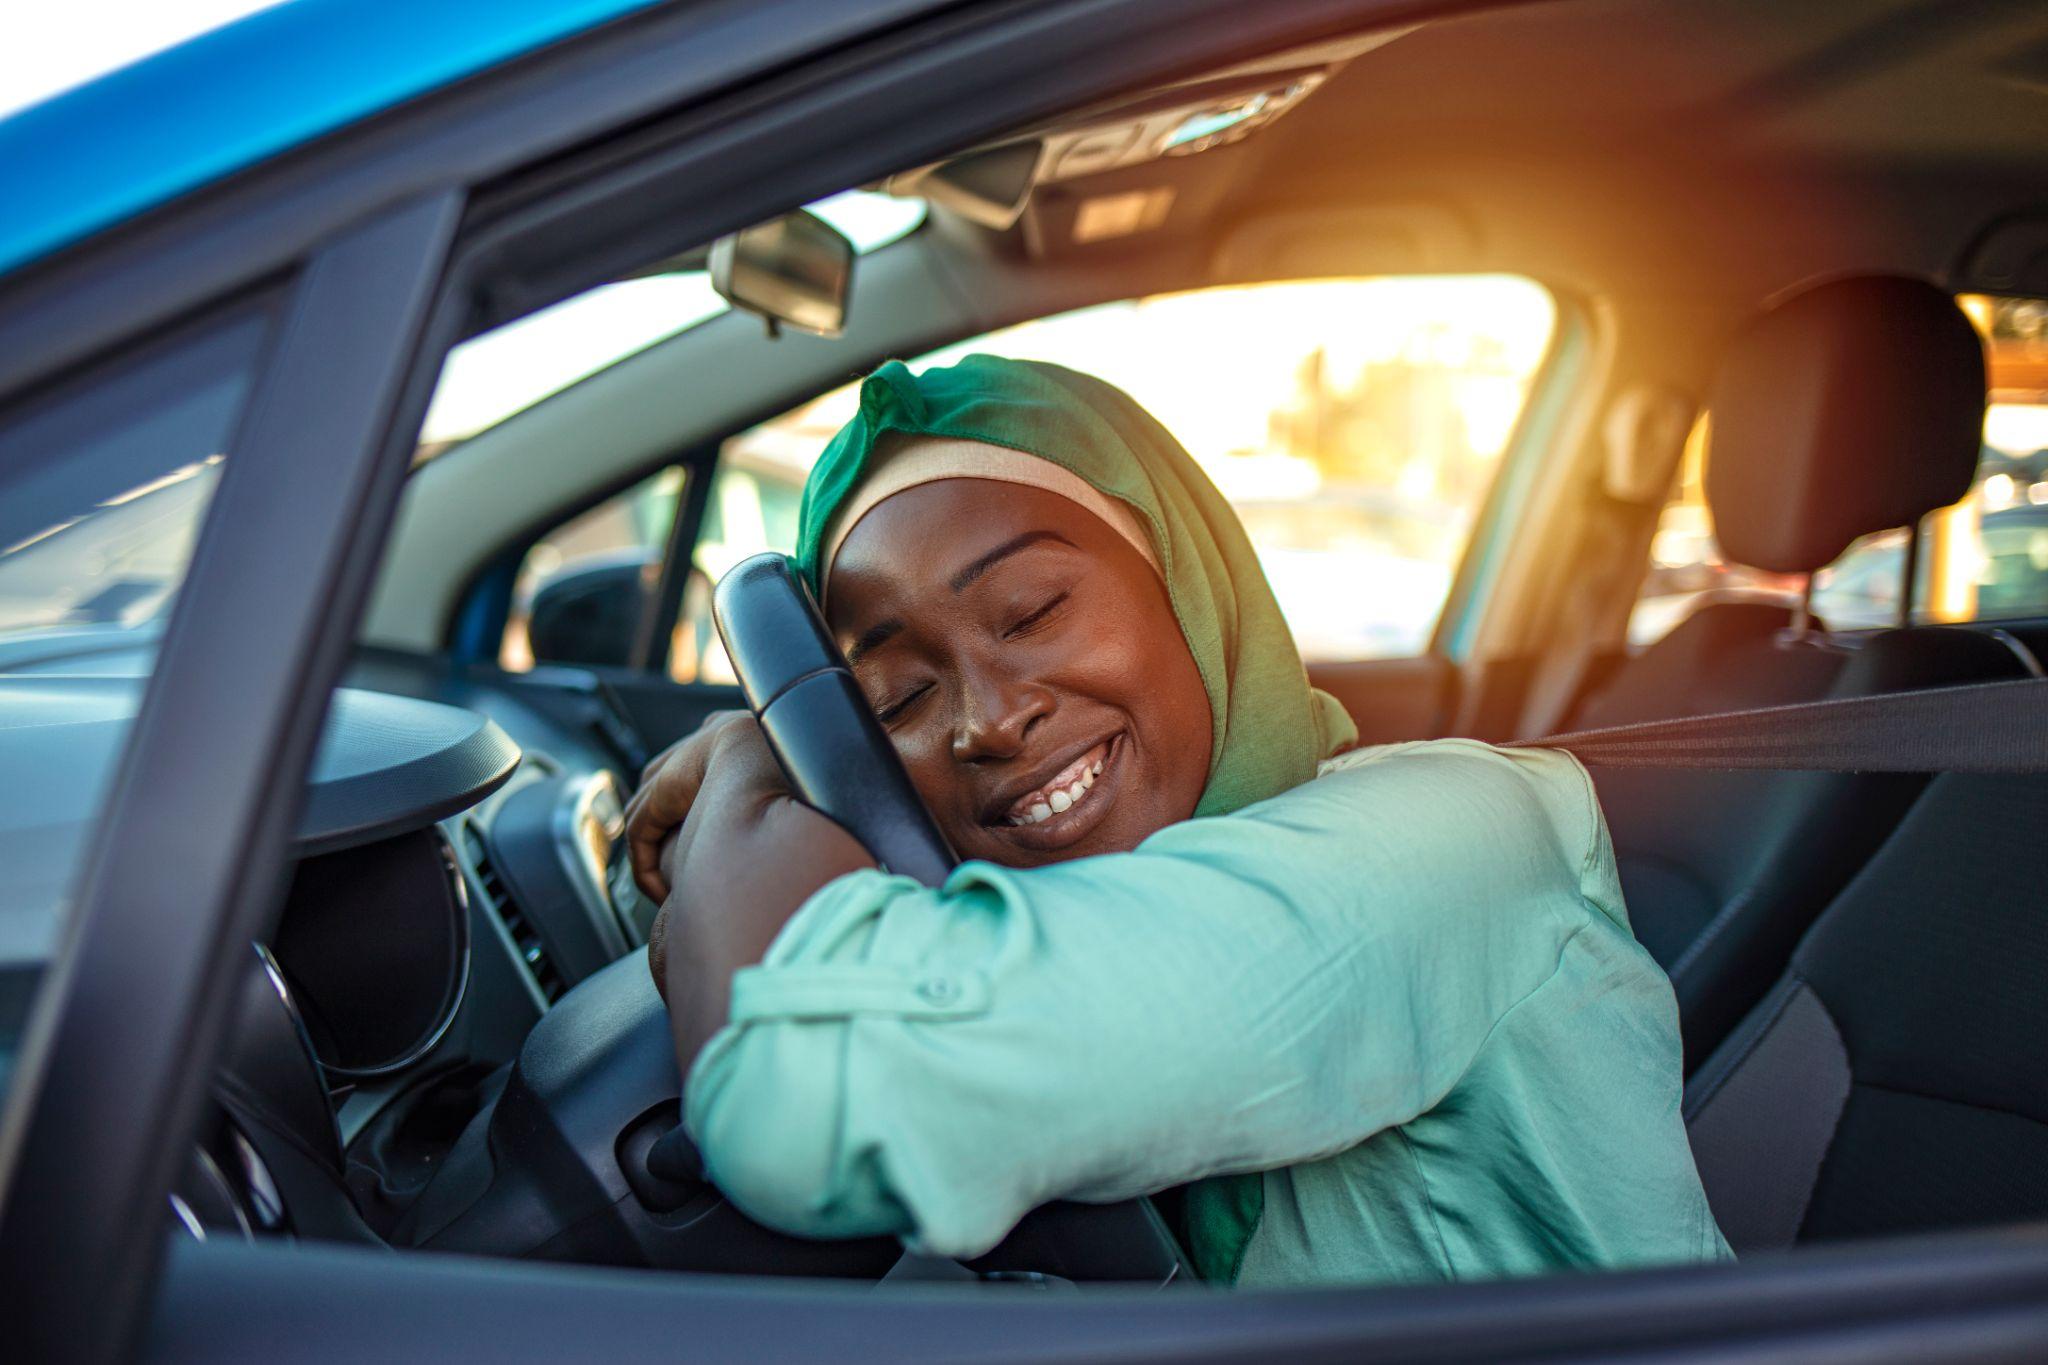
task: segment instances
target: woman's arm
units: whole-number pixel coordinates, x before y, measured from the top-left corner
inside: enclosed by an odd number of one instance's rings
[[[873,871],[840,879],[810,899],[758,967],[739,974],[727,1026],[700,1055],[686,1088],[687,1119],[716,1182],[747,1212],[772,1225],[818,1237],[900,1232],[935,1253],[970,1256],[990,1248],[1027,1210],[1057,1197],[1111,1201],[1211,1174],[1270,1168],[1334,1153],[1431,1108],[1451,1088],[1501,1015],[1554,974],[1566,939],[1603,915],[1587,907],[1605,837],[1569,758],[1472,746],[1422,749],[1324,779],[1235,816],[1174,825],[1134,852],[1025,871],[969,863],[939,892]]]
[[[758,962],[791,915],[818,889],[844,873],[874,866],[872,857],[836,823],[793,800],[754,720],[743,712],[725,712],[710,717],[699,731],[652,762],[627,810],[629,850],[640,886],[663,906],[650,932],[650,969],[670,1011],[679,1059],[686,1072],[705,1043],[727,1020],[730,988],[735,972]]]

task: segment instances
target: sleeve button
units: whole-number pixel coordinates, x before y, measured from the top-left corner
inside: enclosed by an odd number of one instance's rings
[[[925,1000],[934,1004],[945,1004],[957,998],[959,991],[957,984],[949,978],[941,977],[929,977],[917,984],[916,991]]]

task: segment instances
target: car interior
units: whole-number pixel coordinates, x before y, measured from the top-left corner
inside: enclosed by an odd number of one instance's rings
[[[1350,33],[1093,101],[819,198],[717,243],[661,242],[571,298],[511,287],[478,302],[442,373],[293,837],[294,869],[276,933],[255,948],[204,1128],[171,1204],[178,1236],[321,1241],[666,1270],[900,1281],[1169,1283],[1188,1276],[1150,1208],[1051,1206],[982,1262],[933,1264],[890,1241],[810,1243],[753,1224],[705,1181],[680,1126],[680,1075],[644,957],[653,914],[622,854],[623,805],[646,761],[714,711],[745,704],[745,659],[712,607],[714,580],[753,553],[791,548],[796,490],[857,377],[888,357],[929,364],[982,348],[1093,367],[1158,408],[1240,505],[1320,686],[1346,703],[1368,744],[1467,735],[1492,740],[2043,674],[2048,631],[2048,263],[2048,15],[2025,6],[1556,0]],[[1637,936],[1673,977],[1686,1049],[1686,1118],[1715,1215],[1739,1256],[1855,1239],[1997,1227],[2048,1218],[2048,1011],[2035,984],[2048,964],[2033,816],[2048,818],[2048,775],[1594,769]],[[134,566],[196,526],[212,470],[199,451],[140,500],[107,505],[120,547],[54,625],[0,637],[1,755],[108,770],[177,586]],[[0,911],[27,914],[72,865],[98,785],[81,781],[66,837],[50,840],[43,793],[0,796],[0,842],[42,840]],[[1239,386],[1255,422],[1197,446]]]

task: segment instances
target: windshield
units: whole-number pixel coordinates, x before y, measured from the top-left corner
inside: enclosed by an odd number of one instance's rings
[[[731,308],[714,290],[706,271],[696,270],[627,280],[593,289],[466,342],[451,351],[423,427],[419,459],[426,460],[584,378]],[[808,209],[836,227],[863,255],[906,236],[924,222],[928,210],[924,201],[851,190],[809,205]]]

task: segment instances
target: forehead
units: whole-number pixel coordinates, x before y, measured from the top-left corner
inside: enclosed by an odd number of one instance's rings
[[[1071,538],[1093,536],[1100,519],[1067,497],[1034,486],[976,478],[955,478],[918,485],[884,499],[857,521],[842,543],[830,574],[835,585],[843,574],[864,574],[879,570],[895,574],[913,573],[952,554],[972,557],[1009,536],[1028,529],[1052,529]]]

